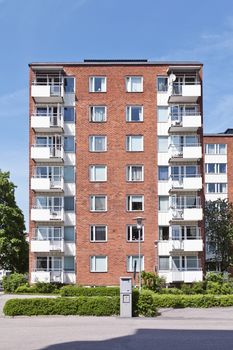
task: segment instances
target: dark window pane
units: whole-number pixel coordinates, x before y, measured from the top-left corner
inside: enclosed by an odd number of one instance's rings
[[[67,122],[74,122],[74,108],[72,107],[65,107],[64,110],[64,121]]]

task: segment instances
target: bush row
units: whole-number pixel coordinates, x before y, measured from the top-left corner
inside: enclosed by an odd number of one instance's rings
[[[61,288],[60,292],[61,296],[87,296],[118,296],[120,295],[120,291],[119,287],[88,287],[70,286],[65,286]]]

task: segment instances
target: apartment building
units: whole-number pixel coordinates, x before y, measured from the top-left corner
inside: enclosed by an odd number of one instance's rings
[[[203,205],[204,201],[203,180],[202,64],[198,62],[152,62],[145,60],[85,60],[77,63],[33,63],[29,65],[30,71],[30,278],[32,283],[37,281],[71,283],[86,285],[118,285],[120,276],[133,276],[135,270],[155,271],[167,279],[167,283],[202,281],[203,249]],[[141,232],[137,228],[135,218],[140,216],[144,218]]]
[[[208,134],[204,134],[205,160],[205,197],[206,201],[214,201],[218,199],[229,199],[232,203],[233,199],[233,174],[232,170],[233,158],[233,129],[227,129],[224,133]],[[215,256],[211,242],[206,242],[206,261],[210,269],[213,268],[210,263],[215,261]]]

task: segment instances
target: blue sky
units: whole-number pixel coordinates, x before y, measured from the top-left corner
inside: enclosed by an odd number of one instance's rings
[[[28,216],[28,129],[29,122],[28,107],[28,62],[39,61],[79,61],[85,58],[146,58],[152,60],[198,60],[204,62],[204,106],[205,132],[222,132],[228,127],[233,127],[232,117],[233,109],[233,0],[216,1],[212,0],[166,0],[4,0],[0,0],[0,145],[0,168],[5,171],[10,170],[12,179],[18,187],[16,193],[18,205],[23,209],[27,222]]]

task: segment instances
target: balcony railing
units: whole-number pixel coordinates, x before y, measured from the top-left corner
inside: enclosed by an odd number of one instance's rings
[[[49,118],[50,123],[50,127],[62,127],[63,125],[62,120],[63,116],[62,113],[48,113],[34,112],[32,115],[32,117],[42,118],[41,119],[43,122],[43,118]]]
[[[172,209],[178,209],[178,210],[182,209],[197,208],[201,208],[201,197],[181,196],[183,197],[178,197],[176,198],[176,202],[173,202],[171,206]],[[192,197],[192,201],[191,199]]]
[[[173,188],[178,188],[182,189],[184,186],[184,179],[196,179],[201,178],[201,174],[185,174],[181,176],[172,175],[170,176],[171,182],[172,189]]]
[[[191,86],[196,85],[200,85],[200,82],[198,81],[194,82],[190,82],[178,83],[173,83],[172,88],[172,95],[182,95],[183,87],[188,85]]]
[[[201,144],[197,142],[198,143],[190,143],[180,144],[176,145],[172,144],[169,145],[169,149],[171,152],[171,157],[178,158],[183,157],[183,152],[185,147],[201,147]]]
[[[62,146],[60,145],[53,146],[44,144],[35,144],[33,145],[32,146],[32,147],[39,148],[49,148],[49,153],[50,157],[54,157],[58,158],[61,157],[62,153]]]
[[[33,230],[33,240],[42,241],[60,241],[64,239],[63,233],[63,229],[58,227],[54,228],[55,227],[46,227],[48,228],[43,228],[43,232],[42,230],[37,228]]]
[[[196,117],[197,120],[195,120],[195,118],[192,119],[193,124],[195,124],[195,121],[198,122],[201,117],[201,116],[200,112],[194,111],[183,111],[185,112],[170,114],[170,118],[171,126],[183,126],[183,123],[186,117],[190,117]],[[190,123],[191,125],[191,122]]]

